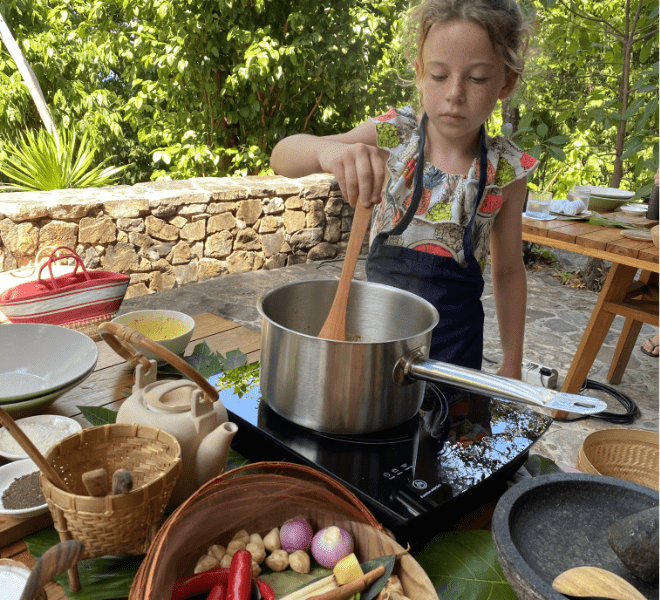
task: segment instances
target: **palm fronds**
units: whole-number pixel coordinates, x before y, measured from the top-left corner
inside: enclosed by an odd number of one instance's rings
[[[44,191],[58,189],[97,187],[114,183],[118,174],[127,167],[103,167],[111,159],[107,158],[99,164],[94,164],[96,149],[86,133],[79,142],[76,130],[63,130],[53,136],[43,129],[25,133],[17,143],[9,143],[5,146],[6,158],[0,164],[0,173],[10,181],[5,184],[0,183],[0,191]]]

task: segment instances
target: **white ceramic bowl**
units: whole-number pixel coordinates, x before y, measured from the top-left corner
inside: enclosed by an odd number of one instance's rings
[[[195,323],[193,318],[183,313],[169,310],[141,310],[123,314],[113,318],[112,322],[130,327],[156,342],[177,355],[182,356],[192,337]],[[145,348],[135,348],[150,360],[155,360],[161,365],[167,362]],[[172,338],[169,334],[175,334]],[[166,339],[163,334],[168,335]]]
[[[39,470],[36,464],[31,459],[26,459],[13,462],[0,467],[0,514],[18,518],[25,518],[42,514],[48,511],[48,506],[46,502],[40,505],[23,509],[6,509],[2,500],[2,496],[5,492],[17,478]]]
[[[44,456],[53,445],[73,433],[82,429],[81,425],[76,421],[70,418],[58,415],[51,415],[42,414],[16,420],[17,425],[25,432],[27,436]],[[3,427],[0,427],[0,456],[12,460],[21,460],[29,457],[13,438],[10,432]]]
[[[0,403],[11,402],[42,396],[68,386],[93,370],[98,358],[98,348],[95,342],[83,333],[60,326],[41,324],[3,324],[0,334]]]
[[[25,418],[40,413],[62,395],[84,382],[92,373],[94,369],[92,368],[80,378],[68,385],[46,394],[16,401],[0,403],[3,409],[15,419]]]
[[[630,214],[630,215],[645,216],[648,210],[648,205],[636,203],[629,204],[623,205],[620,208],[622,212]]]

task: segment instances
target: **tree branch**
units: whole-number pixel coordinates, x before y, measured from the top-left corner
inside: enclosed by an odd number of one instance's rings
[[[38,81],[35,75],[11,33],[1,13],[0,16],[0,38],[5,44],[9,53],[12,57],[37,108],[38,112],[47,131],[52,135],[56,135],[56,128]]]
[[[570,12],[588,21],[591,21],[598,24],[601,29],[610,35],[621,36],[626,35],[622,32],[620,32],[615,29],[608,26],[607,22],[602,19],[597,18],[582,11],[571,1],[567,3],[563,0],[558,0],[560,4],[566,8]]]
[[[303,127],[302,132],[305,132],[309,120],[319,105],[321,100],[324,93],[323,89],[317,100],[314,106],[308,115],[306,119]]]

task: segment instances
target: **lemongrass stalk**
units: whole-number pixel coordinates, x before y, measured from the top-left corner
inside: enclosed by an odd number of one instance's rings
[[[334,575],[328,575],[328,576],[318,579],[302,587],[282,598],[279,600],[304,600],[311,596],[328,591],[337,587]]]

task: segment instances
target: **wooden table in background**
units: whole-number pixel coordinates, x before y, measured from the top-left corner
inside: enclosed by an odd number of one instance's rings
[[[658,294],[659,250],[651,241],[627,239],[621,235],[622,228],[594,225],[584,221],[561,220],[540,221],[523,217],[523,239],[528,242],[560,249],[612,262],[611,267],[562,387],[562,392],[579,393],[616,315],[624,316],[625,321],[607,377],[608,382],[615,384],[620,382],[643,323],[658,326]],[[659,223],[642,217],[629,217],[625,219],[641,227],[650,228]],[[568,413],[556,410],[553,414],[556,418],[565,419]],[[602,214],[612,219],[620,213]],[[635,279],[639,270],[641,275]]]
[[[99,357],[94,372],[80,385],[61,396],[42,413],[67,416],[78,421],[85,427],[89,426],[77,406],[102,406],[116,411],[125,397],[124,392],[130,389],[133,383],[133,376],[131,367],[103,341],[98,341],[97,345],[99,349]],[[194,317],[196,323],[192,339],[185,354],[190,353],[196,344],[205,341],[212,352],[218,352],[224,355],[229,351],[238,349],[248,356],[248,362],[259,361],[261,340],[260,334],[216,315],[206,313]],[[37,517],[25,519],[8,518],[0,515],[0,558],[8,558],[22,562],[32,567],[35,562],[21,538],[47,527],[53,523],[49,513]],[[46,585],[48,600],[65,600],[66,596],[58,584],[52,582]],[[5,464],[4,459],[0,458],[0,464]]]

